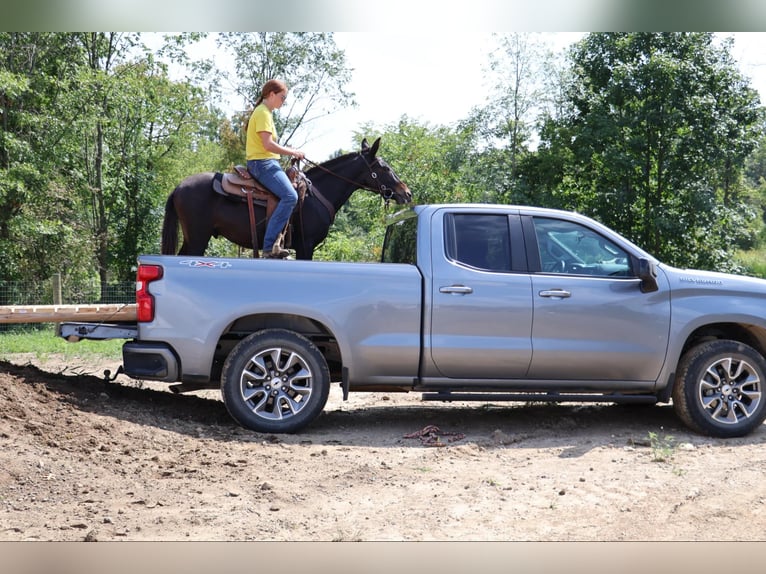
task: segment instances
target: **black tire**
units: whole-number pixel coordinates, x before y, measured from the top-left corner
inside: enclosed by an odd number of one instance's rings
[[[282,329],[268,329],[251,334],[234,347],[224,363],[221,380],[221,390],[224,404],[232,417],[242,426],[258,432],[281,433],[291,433],[303,429],[321,413],[328,399],[330,383],[330,374],[324,357],[313,343],[302,335]]]
[[[680,360],[672,395],[674,410],[681,420],[694,431],[711,436],[725,438],[744,436],[761,425],[766,417],[766,398],[762,395],[766,381],[766,360],[750,346],[731,340],[715,340],[702,343],[688,350]]]

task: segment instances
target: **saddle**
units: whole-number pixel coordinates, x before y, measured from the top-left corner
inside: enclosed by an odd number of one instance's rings
[[[268,220],[280,199],[275,195],[249,173],[246,167],[241,165],[235,165],[232,172],[222,173],[219,181],[220,187],[217,191],[230,195],[235,198],[246,200],[248,193],[251,193],[254,200],[266,205],[266,216]],[[291,166],[285,170],[298,195],[299,205],[303,202],[311,182],[299,168],[294,160]]]
[[[233,167],[233,172],[221,174],[220,184],[223,192],[232,196],[243,199],[247,198],[248,194],[252,194],[252,199],[266,204],[266,217],[269,218],[278,203],[279,199],[249,173],[245,166],[237,165]]]
[[[279,198],[251,175],[245,166],[235,165],[232,172],[215,174],[213,184],[214,190],[220,194],[247,202],[250,214],[251,233],[254,248],[253,252],[254,257],[258,257],[258,251],[255,227],[256,223],[253,208],[253,203],[258,203],[266,207],[266,221],[268,221],[279,202]],[[285,170],[287,175],[298,195],[298,210],[302,204],[306,194],[310,190],[311,183],[307,176],[299,169],[298,160],[293,159],[289,168]],[[278,239],[279,244],[287,236],[285,243],[289,245],[291,234],[290,223]]]

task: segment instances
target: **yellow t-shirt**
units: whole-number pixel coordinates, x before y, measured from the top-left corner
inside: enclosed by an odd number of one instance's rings
[[[247,131],[246,150],[246,160],[279,159],[281,155],[267,151],[264,147],[258,132],[270,132],[273,141],[278,141],[277,132],[274,123],[272,113],[266,105],[261,102],[253,111],[249,120]]]

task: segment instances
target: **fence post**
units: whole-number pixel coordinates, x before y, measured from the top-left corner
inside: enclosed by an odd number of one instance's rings
[[[52,279],[53,305],[62,305],[62,292],[61,273],[54,273]],[[59,333],[60,323],[54,323],[54,333],[57,337]]]
[[[55,273],[52,278],[53,304],[56,305],[62,305],[62,294],[61,273]]]

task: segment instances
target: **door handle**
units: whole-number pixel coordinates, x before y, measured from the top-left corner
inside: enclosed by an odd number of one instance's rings
[[[448,294],[452,293],[457,294],[470,294],[474,291],[471,287],[460,285],[450,285],[452,286],[440,287],[439,292]]]
[[[568,298],[571,296],[571,292],[561,289],[554,289],[552,290],[543,290],[539,292],[539,297],[554,298]]]

